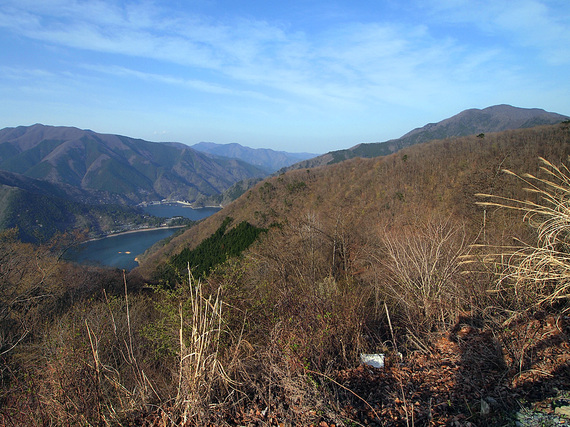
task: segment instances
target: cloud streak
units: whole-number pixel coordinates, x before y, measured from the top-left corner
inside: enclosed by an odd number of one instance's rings
[[[537,0],[519,0],[515,6],[512,2],[505,0],[462,0],[458,1],[446,0],[430,0],[418,4],[419,8],[429,14],[431,22],[463,24],[475,28],[492,37],[507,37],[514,46],[536,49],[541,59],[557,65],[570,63],[570,13],[567,2],[558,0],[541,1]]]
[[[449,39],[435,40],[424,25],[407,26],[382,23],[346,23],[341,26],[312,35],[297,31],[289,31],[261,20],[235,19],[232,23],[215,22],[196,15],[164,17],[165,12],[149,4],[136,6],[117,7],[104,2],[65,2],[53,1],[38,9],[25,2],[14,2],[11,7],[0,12],[0,25],[26,37],[63,47],[163,61],[209,72],[224,83],[219,85],[203,84],[187,85],[199,90],[233,93],[231,89],[222,89],[223,85],[239,84],[251,90],[244,91],[250,95],[265,87],[283,95],[328,102],[354,101],[365,95],[383,101],[396,102],[393,98],[384,95],[393,91],[405,93],[410,82],[423,81],[435,86],[439,84],[438,70],[451,68],[451,55],[465,73],[471,70],[470,63],[481,63],[497,57],[486,52],[464,52]]]

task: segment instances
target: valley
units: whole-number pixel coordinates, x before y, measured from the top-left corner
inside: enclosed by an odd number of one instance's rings
[[[141,253],[131,245],[109,249],[136,264],[111,268],[66,262],[63,253],[70,240],[29,243],[21,240],[17,229],[7,226],[0,234],[1,338],[0,423],[37,426],[46,420],[54,424],[175,425],[463,425],[504,425],[526,419],[564,420],[561,410],[570,394],[567,244],[570,226],[566,213],[569,185],[570,128],[567,119],[552,124],[448,136],[412,144],[385,155],[354,157],[312,167],[295,166],[240,187],[240,195],[214,210],[149,203],[166,198],[143,192],[143,185],[125,194],[97,188],[105,198],[115,200],[113,214],[98,217],[101,224],[114,218],[121,226],[138,227],[122,209],[136,209],[141,218],[163,224],[158,208],[171,218],[180,212],[206,214]],[[93,188],[72,187],[8,172],[5,201],[18,189],[26,196],[59,209],[62,199],[79,203],[65,212],[73,213],[95,193]],[[362,353],[384,355],[385,368],[371,368],[360,363]],[[104,238],[93,243],[113,244],[113,239],[154,233],[148,230]]]

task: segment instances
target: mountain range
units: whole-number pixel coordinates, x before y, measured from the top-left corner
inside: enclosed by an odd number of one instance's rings
[[[306,153],[291,153],[283,151],[276,151],[271,149],[263,148],[253,149],[255,148],[246,147],[236,143],[224,144],[218,144],[210,142],[201,142],[190,147],[199,151],[229,158],[236,158],[264,169],[269,174],[296,163],[305,160],[318,156],[318,154]]]
[[[262,149],[253,149],[236,144],[199,143],[193,148],[177,142],[156,143],[118,135],[103,134],[71,127],[37,125],[0,129],[0,229],[19,226],[21,235],[32,241],[34,233],[44,240],[57,232],[80,228],[107,232],[119,222],[138,223],[148,221],[141,212],[128,207],[144,201],[166,200],[186,200],[201,206],[209,204],[221,204],[225,206],[239,197],[277,167],[311,155],[307,153],[295,154]],[[360,144],[346,150],[335,151],[282,168],[278,175],[289,169],[305,169],[339,162],[356,157],[375,157],[389,154],[409,146],[436,139],[452,140],[463,135],[478,135],[482,138],[488,133],[562,122],[569,117],[539,109],[525,109],[504,105],[498,105],[480,110],[471,108],[439,123],[431,123],[411,131],[400,138],[380,143]],[[101,210],[100,205],[108,206]]]
[[[535,108],[529,109],[515,107],[503,104],[480,109],[471,109],[465,110],[456,115],[436,123],[430,123],[420,128],[416,128],[399,138],[382,142],[370,143],[362,143],[348,149],[332,151],[320,156],[300,162],[284,170],[308,168],[336,163],[355,157],[371,158],[391,154],[403,148],[416,144],[433,140],[450,138],[515,129],[529,128],[540,125],[555,124],[569,119],[569,117],[556,113],[548,112],[542,109]]]
[[[69,185],[79,189],[101,192],[109,197],[121,196],[134,203],[165,199],[194,201],[197,197],[219,194],[235,183],[245,179],[266,176],[266,171],[240,160],[224,158],[205,154],[186,146],[151,142],[118,135],[103,134],[71,127],[57,127],[37,125],[0,129],[0,170],[54,183]]]

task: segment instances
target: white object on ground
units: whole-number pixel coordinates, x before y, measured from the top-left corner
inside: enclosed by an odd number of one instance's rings
[[[385,355],[383,354],[360,354],[360,358],[361,362],[367,365],[371,366],[375,368],[384,368],[384,363]]]

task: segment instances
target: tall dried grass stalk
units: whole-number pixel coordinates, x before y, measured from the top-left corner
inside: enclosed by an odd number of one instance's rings
[[[202,293],[202,285],[200,280],[194,281],[189,267],[188,274],[190,286],[190,313],[191,319],[186,319],[182,304],[179,307],[180,326],[179,331],[179,369],[178,388],[176,402],[182,410],[183,425],[191,421],[195,422],[204,416],[203,412],[211,397],[215,386],[221,381],[225,382],[231,381],[226,374],[218,358],[220,338],[222,331],[222,301],[219,289],[215,296],[204,297]]]
[[[105,291],[103,290],[113,329],[113,334],[123,361],[128,370],[121,369],[121,361],[111,359],[109,354],[100,347],[100,339],[90,326],[88,320],[84,319],[94,364],[92,367],[95,374],[97,415],[100,422],[110,423],[115,422],[120,422],[126,414],[143,408],[148,404],[151,397],[159,398],[158,394],[144,371],[139,365],[135,353],[131,323],[131,317],[125,272],[123,272],[125,299],[126,321],[128,340],[119,336],[117,324],[114,313]],[[129,375],[133,381],[131,388],[125,385],[125,375]],[[108,363],[103,363],[102,357],[110,359]]]
[[[547,176],[543,178],[528,174],[520,175],[508,170],[503,171],[521,180],[526,186],[525,190],[536,197],[536,201],[511,198],[488,194],[477,194],[478,197],[484,197],[490,200],[476,203],[481,206],[511,209],[524,213],[523,220],[528,221],[529,225],[537,231],[537,244],[525,244],[521,242],[520,246],[502,247],[486,256],[483,260],[499,268],[501,278],[498,283],[498,290],[502,290],[506,287],[513,289],[515,298],[521,303],[531,307],[553,304],[570,296],[570,171],[566,165],[558,167],[545,159],[540,157],[541,165],[540,170]]]

